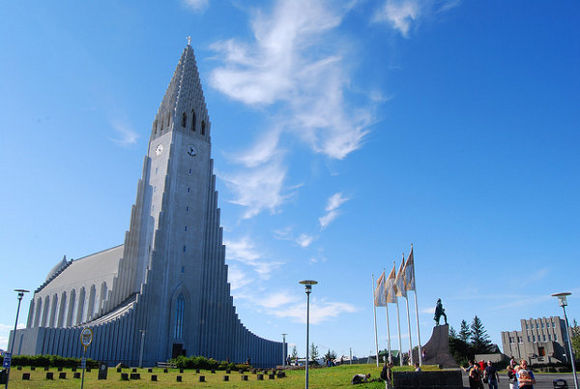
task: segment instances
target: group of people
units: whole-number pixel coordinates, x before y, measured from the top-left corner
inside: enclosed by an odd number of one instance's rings
[[[473,389],[483,389],[486,382],[489,386],[489,389],[498,389],[500,378],[498,371],[491,361],[487,361],[487,365],[484,361],[476,362],[470,359],[468,368],[463,370],[469,375],[469,386]],[[507,368],[507,372],[510,389],[532,389],[535,382],[535,378],[531,369],[529,368],[526,360],[522,359],[518,366],[513,358]]]

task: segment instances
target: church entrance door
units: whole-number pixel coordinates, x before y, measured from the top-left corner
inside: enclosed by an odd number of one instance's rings
[[[175,358],[181,355],[185,356],[186,355],[186,351],[183,347],[183,344],[179,343],[175,343],[173,344],[172,353],[172,358]]]

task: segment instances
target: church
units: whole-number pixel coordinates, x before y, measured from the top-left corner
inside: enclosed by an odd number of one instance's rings
[[[73,260],[62,259],[49,272],[44,283],[35,290],[30,306],[26,328],[11,333],[10,342],[15,341],[15,355],[53,354],[68,357],[81,357],[80,331],[85,327],[91,328],[95,335],[85,357],[113,364],[121,362],[135,367],[141,359],[148,366],[181,355],[194,355],[240,363],[249,360],[256,367],[268,367],[280,364],[287,353],[285,344],[261,338],[248,330],[241,322],[236,312],[227,279],[228,268],[226,264],[211,151],[211,125],[192,47],[187,43],[153,122],[147,153],[144,159],[142,177],[138,182],[136,200],[131,211],[130,226],[124,237],[124,244]]]

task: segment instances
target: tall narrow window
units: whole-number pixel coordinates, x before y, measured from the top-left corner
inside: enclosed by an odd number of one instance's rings
[[[175,319],[174,337],[177,339],[181,339],[183,336],[183,327],[184,305],[184,297],[180,294],[176,300]]]
[[[205,135],[205,128],[206,126],[205,121],[202,121],[201,124],[201,135]]]
[[[196,111],[192,110],[192,119],[191,130],[195,132],[196,130],[196,117],[195,112]]]
[[[182,115],[182,122],[181,124],[183,128],[186,128],[187,120],[187,116],[185,112]]]
[[[155,120],[153,125],[154,129],[154,134],[157,134],[158,128],[158,124],[157,120]]]

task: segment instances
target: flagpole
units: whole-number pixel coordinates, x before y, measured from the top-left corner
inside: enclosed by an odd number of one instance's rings
[[[412,343],[412,339],[411,328],[409,310],[408,297],[405,297],[406,306],[407,312],[408,328],[409,336],[409,345],[410,347],[409,356],[411,364],[412,366],[414,363],[412,351],[413,348]]]
[[[378,349],[378,345],[377,324],[376,316],[375,295],[375,290],[374,285],[375,283],[374,278],[374,274],[372,274],[372,285],[371,283],[372,289],[372,296],[373,296],[372,300],[374,316],[374,324],[375,336],[376,356],[376,360],[377,368],[379,365],[378,354],[379,354]]]
[[[389,324],[389,303],[387,300],[387,296],[385,296],[385,310],[387,313],[387,349],[389,353],[389,357],[388,357],[387,361],[391,362],[391,328]],[[387,291],[385,288],[385,293],[386,295]],[[385,270],[383,269],[383,271],[387,271]]]
[[[397,322],[398,333],[399,347],[399,354],[400,366],[403,366],[402,349],[401,333],[400,328],[400,319],[398,301],[398,295],[396,298],[396,302]]]
[[[414,290],[415,299],[416,319],[417,325],[418,347],[418,352],[419,364],[421,365],[423,364],[422,355],[422,348],[421,344],[420,331],[419,319],[418,312],[419,314],[418,307],[417,297],[416,284],[415,287],[415,292]]]

